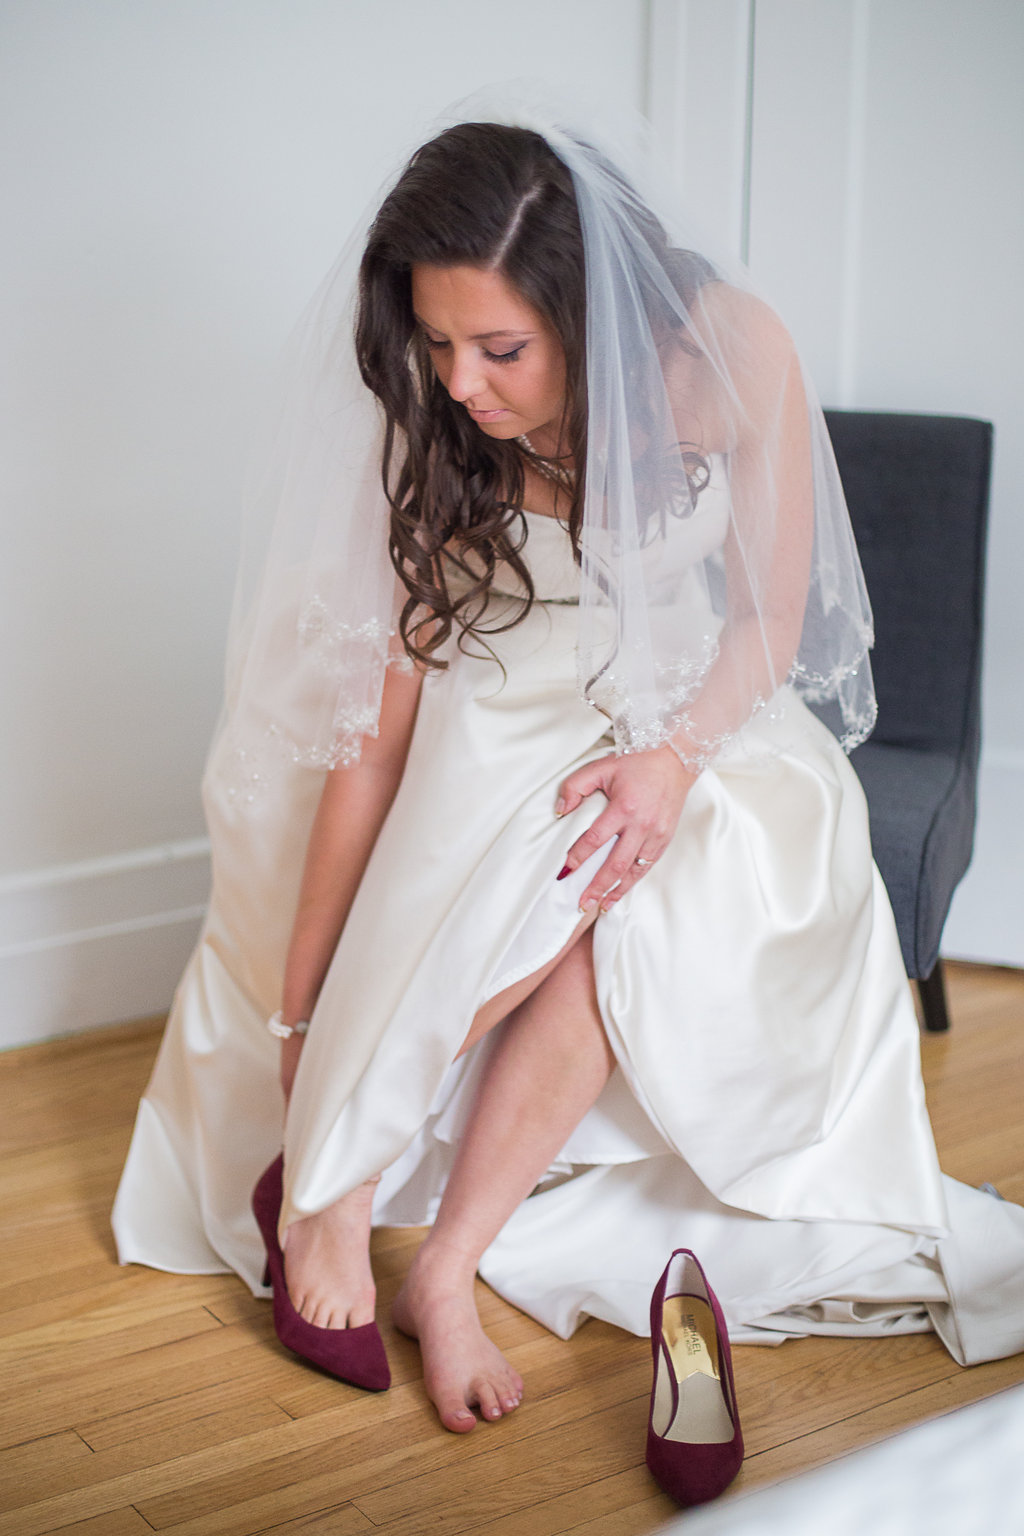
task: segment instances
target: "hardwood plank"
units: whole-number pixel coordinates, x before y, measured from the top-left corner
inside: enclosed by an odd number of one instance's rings
[[[15,1398],[0,1398],[0,1446],[56,1431],[78,1420],[90,1421],[104,1416],[113,1400],[123,1412],[220,1380],[232,1380],[273,1393],[274,1385],[290,1367],[274,1347],[254,1348],[251,1329],[219,1327],[120,1360],[115,1379],[103,1361],[90,1372],[67,1378],[58,1375],[40,1383],[31,1378]],[[268,1316],[266,1335],[268,1341],[273,1327]]]
[[[290,1423],[289,1416],[269,1398],[255,1398],[212,1413],[200,1413],[165,1429],[136,1437],[102,1454],[110,1457],[110,1465],[118,1474],[122,1469],[141,1468],[168,1462],[208,1448],[221,1446],[228,1448],[236,1441],[257,1432]]]
[[[105,1511],[102,1515],[75,1522],[48,1533],[48,1536],[152,1536],[151,1529],[134,1508],[129,1506],[118,1510]]]
[[[73,1140],[87,1126],[91,1133],[98,1129],[130,1127],[139,1098],[150,1073],[164,1021],[152,1020],[97,1030],[8,1052],[0,1060],[0,1079],[10,1085],[5,1116],[0,1131],[0,1153]]]
[[[644,1536],[648,1533],[660,1530],[667,1520],[680,1514],[678,1507],[660,1491],[656,1491],[653,1495],[627,1510],[613,1512],[571,1527],[574,1536]]]
[[[207,1309],[223,1325],[251,1324],[259,1327],[265,1322],[269,1308],[269,1300],[254,1296],[245,1284],[240,1284],[236,1276],[226,1277],[224,1288],[203,1302]]]
[[[41,1287],[46,1294],[22,1301],[29,1291],[27,1284],[16,1298],[5,1301],[5,1293],[0,1293],[0,1350],[6,1337],[50,1326],[105,1315],[112,1318],[115,1309],[125,1315],[161,1307],[167,1312],[194,1304],[206,1309],[217,1322],[237,1321],[220,1315],[225,1287],[233,1293],[239,1289],[236,1277],[161,1276],[135,1267],[113,1268],[108,1261],[93,1265],[85,1265],[55,1273],[56,1287]]]
[[[110,1280],[109,1268],[107,1284],[66,1298],[6,1313],[0,1345],[0,1361],[8,1354],[35,1347],[45,1351],[55,1346],[89,1342],[130,1326],[190,1312],[204,1314],[204,1327],[223,1327],[222,1320],[214,1315],[212,1304],[219,1302],[217,1277],[211,1277],[169,1276],[158,1278],[153,1271],[123,1270]],[[238,1285],[234,1277],[228,1283],[233,1291]]]
[[[112,1267],[110,1258],[105,1255],[81,1262],[68,1262],[63,1256],[60,1268],[51,1267],[34,1275],[0,1286],[0,1325],[4,1332],[16,1330],[18,1325],[17,1312],[31,1313],[34,1308],[44,1309],[28,1322],[62,1316],[65,1310],[75,1306],[74,1298],[92,1291],[113,1290],[121,1285],[124,1276],[142,1272]],[[8,1330],[7,1321],[14,1314],[14,1327]]]
[[[18,1444],[0,1451],[0,1508],[15,1507],[20,1503],[29,1501],[29,1496],[22,1497],[22,1492],[38,1482],[45,1488],[49,1479],[70,1465],[82,1459],[91,1459],[91,1448],[73,1431],[64,1431]]]
[[[262,1529],[258,1536],[358,1536],[362,1533],[374,1530],[373,1525],[350,1504],[339,1505]]]
[[[124,1316],[75,1319],[9,1336],[0,1342],[0,1360],[5,1370],[31,1369],[34,1384],[81,1373],[116,1360],[157,1348],[164,1344],[220,1330],[222,1326],[204,1307],[193,1307],[183,1310],[176,1302],[170,1310],[157,1304],[150,1316],[143,1307],[138,1318],[126,1324]]]
[[[152,1403],[127,1412],[112,1414],[97,1420],[76,1425],[76,1432],[93,1451],[100,1451],[144,1437],[156,1436],[199,1419],[228,1412],[240,1403],[251,1405],[262,1402],[275,1409],[284,1423],[291,1416],[269,1397],[246,1397],[235,1381],[218,1381],[211,1386]]]
[[[235,1403],[221,1411],[198,1415],[151,1433],[136,1436],[98,1452],[90,1451],[87,1459],[57,1461],[33,1473],[22,1467],[16,1487],[4,1501],[9,1508],[40,1502],[60,1494],[97,1487],[136,1471],[174,1462],[197,1451],[229,1446],[249,1434],[291,1422],[286,1414],[269,1399],[257,1399],[247,1403]]]
[[[592,1520],[625,1512],[635,1522],[638,1512],[649,1503],[655,1512],[650,1527],[637,1522],[630,1528],[637,1533],[664,1523],[676,1509],[674,1505],[657,1487],[643,1465],[610,1476],[597,1479],[581,1489],[574,1489],[471,1527],[474,1536],[558,1536],[578,1529],[581,1521]],[[392,1536],[388,1526],[380,1527],[382,1536]]]

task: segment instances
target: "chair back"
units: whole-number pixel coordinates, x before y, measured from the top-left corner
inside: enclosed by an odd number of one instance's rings
[[[873,742],[977,756],[980,732],[980,691],[984,561],[993,432],[990,422],[953,417],[831,410],[825,413],[851,515],[874,615],[877,642],[871,657],[880,712]]]

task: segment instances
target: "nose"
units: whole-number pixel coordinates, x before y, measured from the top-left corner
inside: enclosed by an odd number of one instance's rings
[[[462,355],[457,353],[453,359],[448,377],[444,380],[445,386],[453,399],[460,403],[466,403],[485,390],[486,382],[482,376],[478,358],[470,352]]]

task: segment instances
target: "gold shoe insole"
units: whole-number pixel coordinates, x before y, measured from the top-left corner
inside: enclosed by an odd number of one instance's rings
[[[663,1305],[662,1338],[656,1376],[653,1421],[654,1432],[665,1439],[690,1443],[723,1443],[733,1439],[734,1427],[726,1402],[721,1382],[717,1335],[713,1313],[706,1301],[695,1296],[677,1295],[665,1298]],[[673,1416],[673,1396],[670,1370],[678,1387],[678,1403]]]

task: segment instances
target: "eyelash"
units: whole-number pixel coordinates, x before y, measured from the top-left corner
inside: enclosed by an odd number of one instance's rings
[[[483,351],[484,357],[489,361],[501,364],[510,364],[517,361],[525,346],[526,342],[504,354],[493,353],[484,347]],[[446,341],[438,341],[425,334],[423,338],[428,349],[432,351],[440,350],[450,344]]]

